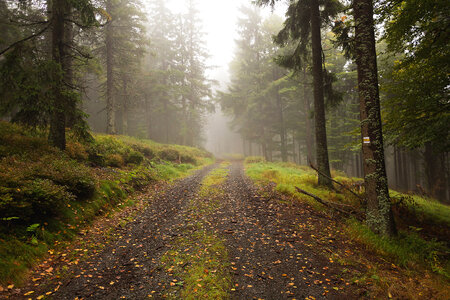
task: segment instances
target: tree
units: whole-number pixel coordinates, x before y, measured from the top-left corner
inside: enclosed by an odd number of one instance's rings
[[[79,95],[72,83],[73,66],[72,62],[73,50],[77,48],[73,45],[72,24],[76,24],[82,27],[90,27],[97,23],[95,16],[95,10],[90,0],[63,1],[56,0],[48,1],[45,5],[31,1],[23,1],[17,4],[9,4],[13,8],[10,12],[10,24],[9,29],[22,26],[28,29],[18,31],[26,34],[26,36],[1,50],[0,55],[6,54],[6,61],[2,66],[2,75],[6,79],[2,86],[2,93],[9,95],[6,100],[15,99],[15,103],[6,105],[7,109],[13,107],[18,110],[13,119],[35,126],[49,126],[49,140],[52,145],[61,149],[65,148],[65,138],[66,120],[78,113],[75,103],[79,99]],[[17,77],[23,79],[19,85],[13,84]],[[25,61],[36,67],[35,69],[25,65]],[[15,73],[14,77],[9,76],[11,71]],[[30,94],[30,89],[35,91]],[[13,87],[9,91],[8,87]],[[47,15],[48,10],[51,14]]]
[[[386,122],[386,132],[391,143],[411,150],[418,149],[423,152],[425,163],[425,172],[428,192],[433,196],[441,200],[445,200],[449,174],[446,165],[446,154],[450,149],[448,125],[450,123],[448,93],[450,67],[448,63],[448,46],[450,19],[449,13],[450,7],[448,1],[411,1],[403,2],[387,0],[382,2],[381,15],[386,28],[384,38],[387,44],[387,52],[390,56],[383,74],[382,89],[384,96],[382,100]]]
[[[311,41],[312,63],[312,70],[314,86],[314,106],[316,145],[316,159],[319,171],[318,178],[318,184],[332,188],[331,174],[329,163],[326,129],[325,111],[324,90],[323,57],[321,38],[321,27],[330,21],[330,18],[338,13],[342,7],[339,2],[333,0],[321,2],[324,8],[321,14],[318,0],[304,1],[299,1],[291,1],[286,15],[287,17],[284,28],[280,31],[275,40],[278,43],[283,46],[292,40],[297,41],[297,46],[291,55],[289,55],[282,59],[281,63],[286,66],[300,70],[302,63],[302,57],[306,56],[308,46]],[[259,4],[274,4],[276,0],[259,0]]]
[[[372,0],[355,0],[353,3],[353,11],[355,26],[355,34],[354,45],[358,76],[358,89],[360,101],[360,107],[361,129],[365,179],[365,187],[367,202],[366,220],[367,224],[374,232],[386,235],[391,235],[395,234],[396,230],[392,212],[387,179],[385,168],[383,139],[381,119],[378,80],[377,59],[375,47],[375,40],[373,14],[373,5]]]

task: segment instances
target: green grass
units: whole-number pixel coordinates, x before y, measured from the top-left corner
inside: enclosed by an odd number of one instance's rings
[[[450,279],[450,263],[447,258],[450,254],[450,249],[442,242],[438,242],[434,240],[428,241],[422,238],[418,233],[411,231],[400,231],[397,237],[391,238],[378,235],[374,233],[366,226],[354,220],[347,221],[347,231],[352,239],[356,240],[363,243],[371,250],[385,257],[391,258],[395,263],[403,267],[412,268],[423,267],[431,269],[432,271],[444,276],[445,278]]]
[[[227,299],[232,286],[231,277],[229,270],[228,254],[222,238],[210,230],[210,224],[207,220],[208,216],[220,207],[219,197],[223,191],[220,185],[228,178],[228,163],[222,163],[219,167],[210,172],[202,181],[198,196],[191,199],[185,218],[188,224],[183,235],[176,240],[171,250],[164,254],[162,262],[167,272],[172,273],[177,279],[171,282],[166,297],[173,299]]]
[[[169,298],[196,299],[227,299],[231,286],[231,278],[229,271],[228,254],[223,240],[213,233],[201,227],[205,225],[197,225],[197,230],[186,237],[179,238],[175,243],[175,249],[169,251],[163,256],[162,261],[166,267],[166,271],[171,273],[180,280],[171,282],[172,290],[168,293]]]
[[[440,203],[436,200],[431,198],[414,195],[410,195],[396,192],[391,190],[390,194],[392,198],[404,198],[404,203],[408,208],[408,209],[416,215],[420,215],[424,220],[430,222],[445,226],[450,226],[450,206]]]
[[[265,185],[269,182],[274,182],[276,185],[276,190],[282,193],[293,196],[309,204],[315,208],[320,210],[325,208],[321,204],[312,199],[308,196],[297,192],[295,188],[296,186],[306,191],[316,195],[324,199],[331,201],[336,201],[344,203],[348,203],[351,199],[346,197],[342,194],[319,187],[317,183],[317,176],[311,168],[300,166],[290,163],[270,163],[258,162],[246,164],[246,174],[257,183]]]

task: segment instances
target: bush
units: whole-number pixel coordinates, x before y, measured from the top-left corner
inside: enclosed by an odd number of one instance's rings
[[[126,160],[127,165],[129,163],[137,165],[139,165],[143,162],[144,158],[144,156],[139,152],[132,150],[132,151],[128,153]]]
[[[152,159],[156,156],[155,152],[152,148],[139,144],[133,144],[132,147],[134,150],[139,152],[143,154],[146,158],[151,159]]]
[[[125,163],[123,157],[119,154],[108,154],[107,156],[106,154],[105,162],[107,166],[116,167],[122,167]]]
[[[88,160],[89,156],[89,155],[85,148],[81,143],[77,142],[67,142],[66,147],[66,153],[72,158],[80,161],[84,161]]]
[[[250,156],[246,158],[245,161],[246,164],[258,163],[262,163],[266,162],[265,158],[260,156]]]
[[[175,149],[165,148],[167,149],[160,150],[158,153],[158,157],[163,160],[174,162],[178,162],[178,161],[180,157],[180,153],[176,150]]]
[[[62,186],[66,186],[69,192],[81,199],[86,199],[93,195],[95,188],[95,180],[92,175],[89,168],[72,160],[68,160],[63,158],[55,159],[52,156],[44,158],[41,164],[36,164],[34,172],[35,176],[47,179],[49,179]]]
[[[66,187],[59,185],[48,179],[37,179],[26,183],[20,188],[10,188],[0,187],[0,215],[7,217],[17,217],[25,221],[32,219],[37,220],[44,217],[57,215],[68,202],[75,200],[75,196],[69,192]]]
[[[192,164],[196,165],[197,164],[197,160],[196,159],[193,155],[184,153],[183,152],[180,156],[181,163]]]

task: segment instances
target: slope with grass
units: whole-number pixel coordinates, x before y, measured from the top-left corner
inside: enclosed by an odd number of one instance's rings
[[[450,207],[440,203],[433,199],[391,191],[392,200],[396,222],[400,232],[396,238],[381,237],[371,232],[363,223],[342,215],[338,215],[312,198],[297,191],[296,186],[327,201],[351,205],[357,210],[364,212],[364,203],[357,197],[337,185],[333,191],[317,186],[317,177],[315,171],[305,166],[299,166],[292,163],[272,163],[266,162],[261,158],[253,157],[247,159],[245,166],[247,175],[258,184],[264,186],[272,184],[276,191],[287,196],[293,201],[300,201],[308,204],[317,210],[334,215],[339,219],[340,228],[338,230],[345,233],[346,238],[359,245],[371,256],[378,257],[394,266],[398,266],[401,272],[413,278],[433,278],[439,289],[447,285],[450,277],[450,249],[449,245],[450,235]],[[332,172],[332,177],[349,188],[360,185],[361,179],[346,177],[344,173]],[[378,279],[380,286],[391,286],[397,281],[381,283]],[[383,277],[383,274],[375,273],[368,276]],[[371,270],[377,269],[375,262]],[[358,194],[363,197],[362,193]]]
[[[23,280],[27,270],[50,249],[64,241],[70,240],[99,215],[134,204],[133,194],[146,188],[149,184],[164,181],[168,181],[185,176],[191,171],[213,162],[212,154],[202,150],[184,146],[159,144],[149,140],[143,140],[122,136],[95,135],[93,141],[83,143],[76,140],[69,131],[66,152],[50,147],[45,137],[46,133],[21,127],[7,122],[0,122],[0,285],[20,284]]]

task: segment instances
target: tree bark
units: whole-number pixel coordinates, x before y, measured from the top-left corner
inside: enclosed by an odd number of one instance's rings
[[[114,73],[113,69],[114,65],[114,52],[113,31],[112,22],[115,20],[110,20],[106,25],[105,33],[106,45],[106,62],[107,76],[106,93],[107,115],[107,130],[106,130],[108,134],[116,134],[116,129],[115,122],[116,124],[115,109],[114,78]],[[112,0],[107,0],[106,5],[106,11],[111,15],[112,7]]]
[[[126,79],[124,77],[123,82],[123,92],[124,94],[122,108],[123,106],[122,115],[122,130],[124,135],[128,135],[128,83]]]
[[[64,26],[64,38],[65,50],[62,67],[64,72],[64,84],[70,88],[73,87],[74,82],[73,77],[73,60],[72,51],[74,35],[73,34],[73,23],[67,22]],[[76,113],[77,107],[77,103],[74,98],[70,100],[72,101],[68,101],[67,118],[66,116],[67,127],[72,128],[76,125],[77,119]],[[73,15],[72,14],[72,7],[67,7],[66,11],[69,16]]]
[[[310,105],[308,93],[307,89],[307,85],[306,68],[304,69],[303,80],[303,87],[304,109],[305,116],[306,130],[306,136],[305,134],[306,139],[307,157],[307,161],[309,160],[310,162],[314,161],[313,153],[312,148],[313,141],[312,140],[312,132],[310,114]]]
[[[365,187],[367,202],[366,223],[374,232],[386,235],[394,235],[396,231],[389,194],[385,165],[380,106],[378,83],[378,76],[375,43],[373,12],[373,5],[372,0],[355,0],[353,4],[355,24],[356,24],[355,33],[356,57],[360,106],[361,130],[363,140],[362,145]]]
[[[51,144],[59,149],[64,150],[66,145],[65,129],[66,119],[65,109],[67,100],[63,95],[62,91],[63,77],[59,74],[59,70],[55,70],[54,79],[60,81],[54,83],[53,90],[53,102],[52,113],[50,123],[49,135],[48,139]],[[52,25],[52,59],[64,73],[63,64],[65,55],[64,34],[65,23],[64,19],[66,6],[64,0],[52,0],[52,15],[51,19]]]
[[[325,109],[324,101],[322,55],[321,36],[320,27],[321,29],[319,4],[318,0],[311,0],[311,30],[312,52],[313,63],[312,66],[313,71],[314,91],[315,128],[316,138],[316,156],[318,168],[321,172],[329,177],[331,177],[328,154],[326,130]],[[327,187],[332,188],[332,183],[329,179],[322,175],[318,175],[318,184]]]

